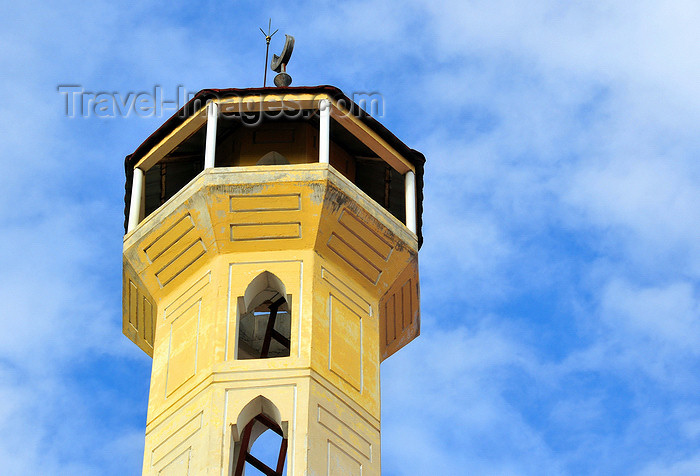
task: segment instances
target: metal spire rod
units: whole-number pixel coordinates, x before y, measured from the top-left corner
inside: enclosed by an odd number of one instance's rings
[[[278,32],[278,29],[271,33],[270,34],[271,26],[271,19],[270,17],[267,34],[261,27],[260,29],[261,33],[265,36],[266,44],[266,54],[265,58],[264,77],[264,82],[263,87],[267,87],[266,86],[267,66],[268,60],[270,40],[271,40],[272,36]]]

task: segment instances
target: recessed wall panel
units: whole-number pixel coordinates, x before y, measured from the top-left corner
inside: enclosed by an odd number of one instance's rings
[[[244,241],[265,240],[301,238],[301,222],[287,222],[285,223],[256,223],[232,224],[230,228],[231,230],[230,237],[231,241]]]
[[[166,397],[196,374],[197,349],[201,309],[201,298],[172,320],[170,326],[170,345],[168,355],[168,362],[166,384]]]
[[[230,211],[234,213],[247,212],[285,211],[290,211],[301,210],[301,201],[300,194],[294,194],[254,195],[234,195],[230,196]]]
[[[360,315],[356,313],[340,298],[331,294],[329,300],[329,317],[330,323],[329,328],[330,334],[329,351],[329,369],[355,388],[361,392],[362,388],[362,324]]]
[[[329,440],[328,443],[328,469],[327,476],[362,476],[362,464],[342,449]]]

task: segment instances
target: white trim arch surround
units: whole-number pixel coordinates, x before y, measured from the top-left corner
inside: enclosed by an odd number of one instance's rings
[[[277,423],[282,429],[285,437],[288,437],[288,422],[283,422],[280,412],[273,402],[262,395],[259,395],[245,405],[239,414],[235,424],[233,426],[233,436],[236,441],[240,440],[240,433],[245,426],[259,414],[263,414]]]

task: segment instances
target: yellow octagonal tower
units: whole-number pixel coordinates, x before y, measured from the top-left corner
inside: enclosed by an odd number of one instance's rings
[[[269,475],[380,475],[380,362],[419,335],[418,251],[420,243],[423,156],[403,143],[335,87],[312,87],[202,90],[126,159],[126,234],[124,238],[123,333],[153,358],[143,471],[147,475],[243,475],[248,467]]]

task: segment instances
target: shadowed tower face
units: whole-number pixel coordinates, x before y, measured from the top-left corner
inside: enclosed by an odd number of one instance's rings
[[[123,333],[153,358],[143,471],[147,475],[378,475],[380,471],[380,362],[419,335],[418,253],[420,238],[423,157],[365,114],[335,87],[203,90],[126,159],[126,234],[124,240]]]

